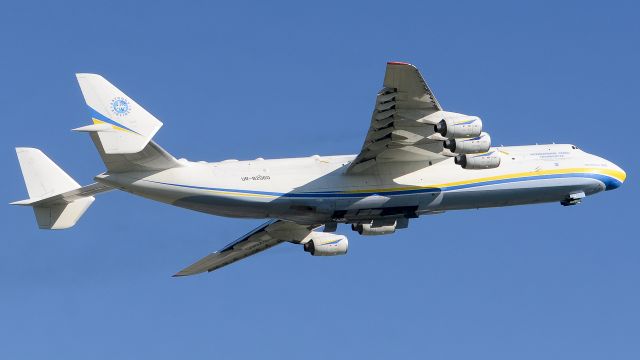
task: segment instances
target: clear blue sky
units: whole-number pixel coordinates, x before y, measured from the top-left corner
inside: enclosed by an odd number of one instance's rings
[[[372,2],[194,2],[44,2],[4,2],[0,14],[0,77],[2,200],[6,203],[27,197],[13,147],[40,147],[82,184],[104,169],[88,137],[68,131],[89,121],[74,72],[96,72],[104,75],[165,122],[155,139],[173,154],[195,160],[245,159],[356,153],[361,145],[387,60],[409,61],[419,67],[445,109],[482,116],[496,144],[571,143],[615,162],[628,172],[627,182],[618,190],[588,198],[581,206],[566,208],[556,204],[456,212],[424,217],[393,236],[364,238],[341,228],[352,240],[347,257],[314,258],[288,243],[212,274],[176,279],[169,275],[262,222],[219,218],[159,204],[123,193],[101,195],[75,229],[57,232],[37,231],[30,209],[0,206],[0,359],[164,359],[189,358],[231,359],[253,358],[482,359],[637,359],[640,355],[640,246],[637,233],[639,193],[637,185],[638,84],[640,80],[640,8],[632,2],[533,2],[529,3],[396,1]]]

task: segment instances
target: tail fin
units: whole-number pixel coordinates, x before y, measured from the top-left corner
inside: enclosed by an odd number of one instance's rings
[[[141,152],[163,124],[151,114],[101,76],[96,74],[83,74],[76,74],[83,95],[91,113],[93,124],[74,130],[96,132],[106,154],[129,154]]]
[[[93,124],[75,129],[75,131],[89,132],[103,161],[110,172],[144,171],[157,171],[182,166],[175,158],[151,140],[163,124],[152,115],[101,76],[94,74],[76,74],[83,95],[91,113]]]
[[[99,185],[91,185],[83,188],[40,150],[33,148],[16,148],[18,158],[30,199],[11,203],[15,205],[33,206],[37,222],[41,229],[65,229],[73,226],[84,213],[95,199],[92,194],[110,190],[107,186]]]

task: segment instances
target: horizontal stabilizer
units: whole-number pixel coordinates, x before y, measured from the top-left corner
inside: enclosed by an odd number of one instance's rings
[[[30,206],[39,206],[63,204],[68,204],[80,199],[87,198],[100,193],[113,190],[114,188],[108,185],[100,183],[95,183],[68,191],[64,193],[41,199],[28,199],[12,202],[11,205]]]
[[[80,132],[113,132],[117,131],[110,125],[106,124],[92,124],[94,125],[89,125],[72,129],[73,131]]]

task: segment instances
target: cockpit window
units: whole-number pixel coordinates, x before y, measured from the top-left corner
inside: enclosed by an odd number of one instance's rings
[[[579,148],[577,146],[573,145],[571,145],[572,149],[578,150]]]

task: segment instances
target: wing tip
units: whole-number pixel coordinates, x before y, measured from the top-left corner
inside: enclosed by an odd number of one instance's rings
[[[206,268],[202,268],[192,269],[192,265],[180,271],[173,275],[171,276],[174,277],[182,277],[196,275],[201,274],[206,272],[210,272],[214,269]]]
[[[77,79],[86,78],[92,78],[90,77],[97,78],[104,78],[100,75],[95,73],[76,73],[75,75]]]
[[[177,273],[171,276],[175,278],[189,276],[194,275],[199,273],[195,273],[189,272],[181,271]]]
[[[389,65],[400,65],[409,66],[413,66],[413,65],[407,62],[394,61],[390,61],[386,63]]]
[[[174,277],[182,277],[194,275],[199,274],[207,270],[196,270],[194,271],[187,268],[180,271],[173,275],[171,276]]]

